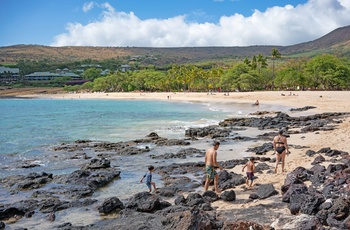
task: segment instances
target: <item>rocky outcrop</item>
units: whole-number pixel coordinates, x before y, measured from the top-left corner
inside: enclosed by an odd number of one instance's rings
[[[218,124],[221,127],[227,127],[239,126],[248,127],[256,127],[260,129],[283,129],[287,130],[291,128],[299,127],[303,127],[301,132],[306,132],[318,130],[330,130],[335,128],[330,124],[336,124],[342,121],[334,120],[339,118],[339,116],[345,115],[349,115],[349,113],[328,113],[318,114],[307,116],[295,117],[291,117],[284,113],[279,113],[274,117],[262,117],[240,118],[234,118],[226,119]]]
[[[308,110],[318,108],[314,106],[305,106],[301,108],[291,108],[290,111],[299,111],[297,112],[303,111],[307,111]]]
[[[350,180],[350,170],[347,164],[329,164],[327,168],[318,164],[327,160],[323,155],[330,157],[349,155],[348,153],[328,148],[325,148],[317,151],[318,154],[312,164],[315,165],[309,170],[299,167],[287,175],[285,182],[281,189],[283,193],[282,201],[289,203],[289,207],[291,214],[295,215],[301,213],[306,215],[316,217],[308,219],[308,224],[311,226],[328,226],[335,229],[350,229],[349,215],[350,213],[350,188],[349,184]],[[308,186],[304,183],[308,180],[312,184]]]

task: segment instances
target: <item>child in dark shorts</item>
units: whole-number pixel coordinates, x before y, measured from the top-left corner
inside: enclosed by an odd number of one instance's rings
[[[245,171],[243,170],[247,167],[246,173],[247,177],[246,181],[246,185],[250,188],[252,187],[254,178],[254,173],[256,169],[255,167],[254,160],[255,160],[252,156],[249,161],[243,166],[242,171],[243,172]],[[250,180],[250,184],[249,182]]]

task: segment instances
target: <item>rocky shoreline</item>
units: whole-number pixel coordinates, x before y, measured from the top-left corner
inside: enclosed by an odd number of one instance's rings
[[[154,159],[183,158],[190,156],[203,158],[205,153],[201,150],[189,146],[200,137],[223,142],[234,139],[229,135],[236,130],[248,127],[256,127],[267,132],[255,138],[266,141],[263,145],[246,150],[256,153],[257,178],[263,174],[274,174],[270,164],[277,160],[273,157],[265,154],[272,149],[271,140],[276,133],[270,130],[284,129],[287,135],[334,130],[350,113],[327,113],[298,117],[291,117],[284,113],[277,112],[276,116],[267,116],[263,113],[247,118],[233,118],[224,120],[217,125],[186,130],[186,139],[165,139],[153,132],[143,139],[116,143],[81,140],[56,146],[54,150],[72,153],[70,157],[81,160],[80,169],[68,174],[58,175],[43,172],[11,176],[0,179],[2,186],[8,188],[12,194],[31,194],[25,198],[12,204],[0,204],[0,229],[4,229],[19,220],[32,218],[39,215],[47,217],[41,221],[49,221],[53,229],[182,229],[274,229],[350,229],[350,223],[350,158],[349,153],[331,148],[310,149],[306,146],[291,146],[291,151],[294,148],[305,149],[305,155],[314,159],[311,168],[298,167],[288,173],[281,188],[277,188],[272,184],[257,183],[253,189],[248,189],[244,186],[245,180],[243,175],[229,171],[237,166],[246,164],[247,159],[231,160],[220,162],[224,169],[219,174],[219,188],[223,191],[219,196],[212,191],[198,192],[204,182],[204,162],[175,163],[164,166],[156,167],[156,172],[161,176],[164,183],[157,194],[145,192],[130,195],[129,199],[123,202],[117,197],[110,197],[101,202],[90,197],[99,189],[120,178],[120,169],[111,164],[116,156],[127,156],[143,154],[149,151],[149,147],[137,148],[138,143],[150,143],[157,146],[185,146],[184,150],[174,153],[168,153],[158,156],[150,156]],[[83,207],[101,216],[101,220],[85,226],[75,226],[68,222],[55,224],[55,215],[64,210],[69,210],[78,207]],[[243,208],[229,210],[217,210],[217,203],[240,204]],[[246,204],[253,203],[263,199],[266,203],[244,208]],[[85,155],[81,149],[88,149],[95,153],[94,157]],[[33,162],[19,167],[41,167]],[[235,137],[243,141],[252,139],[245,137]],[[329,161],[328,168],[320,164]],[[298,108],[302,111],[306,108]]]

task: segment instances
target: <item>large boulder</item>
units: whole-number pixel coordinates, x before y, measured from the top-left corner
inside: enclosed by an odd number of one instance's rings
[[[292,184],[288,189],[282,196],[282,201],[285,202],[291,202],[291,196],[294,195],[303,195],[308,193],[308,189],[306,185],[303,183],[301,184]]]
[[[124,209],[124,204],[116,197],[113,197],[106,199],[98,208],[99,213],[104,214],[108,214],[112,212]]]
[[[316,214],[320,209],[320,205],[325,201],[324,197],[320,194],[317,194],[313,193],[315,194],[306,195],[305,199],[302,205],[301,204],[300,212],[305,214],[312,215],[316,215]]]
[[[213,202],[219,199],[218,195],[213,191],[207,190],[209,191],[205,191],[202,196],[203,196],[204,199],[210,202]]]
[[[151,213],[172,205],[168,202],[162,201],[159,196],[157,196],[148,192],[142,192],[136,194],[130,198],[128,202],[126,203],[125,208],[135,210],[139,212],[149,212]]]
[[[236,195],[234,191],[235,190],[226,190],[228,191],[224,191],[220,196],[221,199],[225,201],[232,201],[236,200]]]
[[[262,184],[264,185],[260,185],[257,190],[256,194],[262,199],[264,199],[274,195],[277,195],[278,193],[278,192],[274,187],[272,184]]]

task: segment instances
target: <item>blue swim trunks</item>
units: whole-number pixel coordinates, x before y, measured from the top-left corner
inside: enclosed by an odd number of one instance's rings
[[[210,165],[206,165],[206,174],[207,178],[214,179],[214,177],[217,173],[214,168],[214,166]]]

